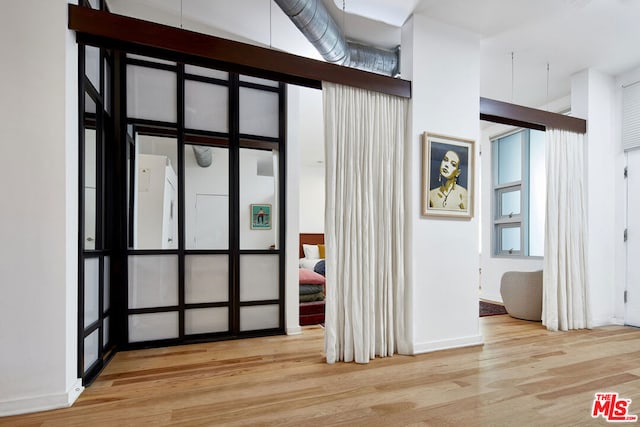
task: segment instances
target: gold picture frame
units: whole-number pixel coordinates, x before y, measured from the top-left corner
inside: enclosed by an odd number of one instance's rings
[[[422,139],[422,191],[421,212],[422,216],[469,219],[473,218],[474,192],[474,140],[460,138],[424,132]]]

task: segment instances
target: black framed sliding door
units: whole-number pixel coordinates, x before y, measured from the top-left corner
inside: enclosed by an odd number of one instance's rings
[[[284,333],[284,250],[279,243],[283,241],[284,205],[283,197],[285,92],[284,84],[221,71],[127,53],[122,72],[126,79],[126,148],[127,192],[126,308],[125,349],[240,337]]]
[[[113,226],[114,210],[110,200],[114,186],[113,175],[106,173],[115,160],[113,156],[112,119],[112,56],[109,51],[91,46],[79,45],[79,52],[79,197],[79,210],[78,329],[78,374],[86,385],[95,378],[114,351],[117,340],[113,336],[114,312],[112,308]]]
[[[79,34],[79,172],[78,373],[88,385],[118,350],[277,334],[284,334],[285,174],[286,87],[283,83],[239,74],[212,63],[191,65],[189,57],[133,46],[114,46],[91,36]],[[85,6],[105,9],[103,0],[82,1]]]

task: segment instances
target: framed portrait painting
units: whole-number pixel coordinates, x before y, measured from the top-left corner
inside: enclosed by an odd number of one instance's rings
[[[422,203],[421,215],[426,216],[432,216],[469,219],[473,217],[474,163],[474,141],[425,132],[422,141]]]
[[[258,230],[268,230],[272,228],[271,223],[271,204],[250,204],[251,216],[251,229]]]

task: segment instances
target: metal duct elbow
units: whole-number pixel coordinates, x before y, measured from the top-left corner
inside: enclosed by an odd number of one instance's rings
[[[349,47],[350,53],[349,58],[350,58],[348,66],[359,69],[392,76],[399,75],[398,58],[399,48],[394,51],[389,51],[349,42]]]
[[[398,75],[398,51],[389,51],[353,43],[347,42],[337,25],[328,12],[321,0],[274,0],[302,33],[313,45],[326,61],[337,64],[390,76]]]
[[[197,164],[201,167],[208,167],[212,164],[213,158],[213,154],[210,147],[192,145],[193,151]]]

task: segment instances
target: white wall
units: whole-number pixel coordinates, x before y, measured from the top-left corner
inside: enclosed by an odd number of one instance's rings
[[[624,271],[620,268],[620,257],[624,256],[623,232],[624,228],[624,156],[620,147],[619,128],[617,117],[616,91],[614,78],[599,71],[589,69],[572,76],[572,115],[587,119],[587,209],[588,231],[588,272],[592,326],[599,326],[619,322],[625,314],[614,313],[614,299],[618,300],[622,298],[622,293],[614,295],[616,289],[624,284]]]
[[[299,129],[301,118],[299,114],[300,92],[300,87],[288,85],[287,90],[287,152],[286,189],[286,253],[285,268],[286,272],[285,289],[285,326],[287,334],[296,334],[301,332],[299,321],[299,274],[298,270],[299,244],[299,217],[300,211],[299,206],[300,184],[300,150]]]
[[[74,37],[67,29],[67,4],[66,0],[32,1],[13,2],[4,7],[0,19],[0,53],[3,63],[0,84],[0,133],[4,141],[0,145],[0,156],[7,160],[0,172],[0,190],[4,206],[0,228],[3,241],[0,247],[0,337],[2,344],[0,355],[0,416],[22,412],[66,406],[73,402],[82,389],[77,377],[77,246],[78,242],[77,205],[78,196],[77,165],[77,50]]]
[[[306,166],[302,165],[300,180],[300,232],[305,233],[324,233],[325,207],[325,167],[323,163],[318,165]]]
[[[279,204],[276,200],[276,179],[272,176],[261,176],[257,174],[257,165],[259,159],[272,156],[271,152],[246,149],[240,149],[240,209],[239,213],[240,245],[240,249],[268,249],[272,245],[277,244],[277,226]],[[272,228],[259,230],[250,228],[251,222],[251,204],[271,204],[271,216]],[[277,175],[278,171],[276,169],[273,173]]]
[[[299,129],[300,155],[300,232],[307,233],[324,233],[325,189],[324,136],[324,129],[322,95],[321,90],[307,88],[299,88],[300,94],[299,110],[300,114]]]
[[[408,183],[410,187],[410,201],[407,214],[412,240],[409,244],[411,294],[413,318],[413,351],[417,353],[439,349],[479,344],[483,341],[479,331],[478,300],[479,241],[478,198],[474,198],[476,216],[470,220],[424,218],[420,216],[421,178],[421,134],[426,131],[469,139],[477,141],[479,136],[479,105],[480,45],[478,36],[415,14],[404,26],[402,35],[403,57],[402,69],[404,78],[413,80],[413,88],[410,118]],[[478,195],[478,172],[476,168],[474,192]],[[476,146],[476,165],[478,159]]]
[[[209,147],[212,155],[212,164],[207,167],[200,167],[197,163],[192,147],[188,145],[184,152],[185,172],[185,244],[187,248],[210,248],[223,249],[228,248],[229,229],[228,225],[229,181],[229,154],[227,148],[215,147]],[[212,221],[202,220],[201,226],[209,225],[207,236],[198,236],[198,216],[203,210],[201,205],[199,213],[197,204],[200,197],[200,204],[206,199],[209,203],[205,207],[206,214],[213,216]],[[208,212],[207,207],[212,209],[217,208],[216,212]],[[226,228],[220,229],[225,224]]]
[[[256,0],[235,1],[231,7],[227,1],[189,1],[179,2],[174,0],[162,2],[155,0],[148,1],[149,5],[139,1],[133,2],[129,0],[108,0],[111,12],[141,19],[246,43],[272,47],[280,50],[315,59],[321,59],[321,56],[276,4],[272,1]]]

